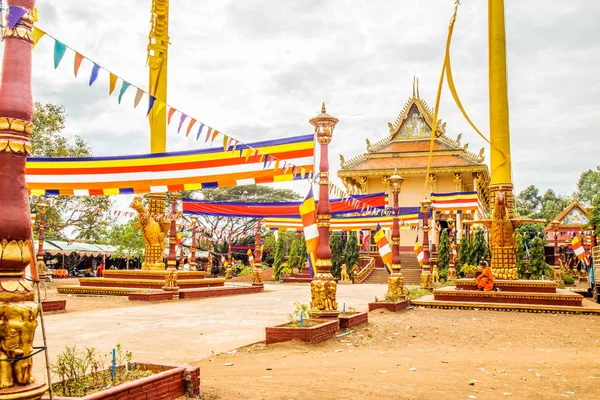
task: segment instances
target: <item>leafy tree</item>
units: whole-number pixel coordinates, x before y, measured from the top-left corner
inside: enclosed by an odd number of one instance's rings
[[[470,256],[470,263],[468,264],[474,265],[478,265],[482,257],[485,258],[488,254],[488,248],[483,232],[482,228],[477,228],[475,234],[471,247]]]
[[[288,264],[293,273],[293,269],[298,267],[299,256],[298,251],[298,242],[299,240],[296,236],[292,242],[290,248]]]
[[[341,268],[343,253],[343,245],[341,232],[337,231],[333,231],[330,237],[330,245],[332,257],[332,265],[331,272],[334,277],[340,278],[341,274]]]
[[[117,246],[117,250],[113,253],[112,258],[126,258],[126,268],[129,269],[129,261],[133,258],[142,258],[144,251],[144,241],[140,233],[139,228],[135,227],[130,223],[125,223],[114,227],[110,232],[109,239],[109,243],[112,245]],[[132,221],[132,222],[136,222],[137,218]]]
[[[589,225],[595,227],[595,233],[597,237],[600,237],[600,193],[593,198],[592,207],[589,214]]]
[[[516,248],[516,264],[518,271],[520,280],[526,277],[524,274],[525,270],[524,263],[524,259],[526,254],[525,249],[523,235],[517,232],[515,236]]]
[[[575,198],[580,202],[585,205],[590,205],[598,193],[600,193],[600,166],[597,166],[595,170],[590,169],[585,171],[581,174],[577,184],[577,190],[575,193]]]
[[[274,270],[275,280],[279,280],[281,271],[281,265],[283,264],[285,255],[285,236],[284,232],[280,232],[277,238],[275,255],[274,256],[274,260],[273,264]]]
[[[538,188],[533,185],[530,185],[518,194],[515,199],[515,213],[519,216],[525,218],[536,218],[541,207],[541,197]]]
[[[286,189],[275,189],[267,186],[253,185],[245,185],[243,186],[238,186],[214,189],[206,189],[199,191],[193,191],[183,195],[183,197],[200,198],[211,201],[242,202],[278,202],[299,200],[301,196],[292,190]],[[208,230],[215,233],[212,240],[213,249],[218,252],[226,252],[227,247],[226,242],[227,237],[230,233],[234,236],[244,236],[244,231],[249,235],[253,235],[252,229],[256,224],[256,219],[248,218],[234,218],[218,216],[207,216],[203,215],[199,217],[199,223]]]
[[[274,256],[276,248],[276,242],[274,234],[271,230],[264,237],[264,243],[262,257],[262,263],[266,265],[272,265],[274,261]]]
[[[467,235],[463,235],[460,242],[459,246],[458,255],[458,259],[456,263],[458,272],[461,266],[465,264],[469,264],[471,259],[471,249],[470,240]]]
[[[536,236],[531,242],[530,257],[530,270],[532,273],[532,279],[541,279],[543,275],[547,277],[551,275],[551,269],[546,262],[544,250],[544,241],[540,236]]]
[[[526,251],[531,248],[531,241],[537,236],[543,235],[544,229],[544,225],[539,223],[526,223],[516,228],[515,232],[521,234]]]
[[[351,231],[346,245],[345,260],[347,267],[347,271],[351,279],[353,278],[352,273],[352,267],[355,265],[359,265],[359,250],[358,235],[356,231]]]
[[[299,270],[301,274],[307,260],[307,254],[306,243],[304,233],[302,233],[300,238],[299,249]]]
[[[447,277],[447,273],[450,263],[450,253],[449,255],[450,248],[450,244],[448,231],[449,230],[445,229],[440,236],[440,240],[438,248],[438,256],[437,260],[439,273],[441,275],[446,275]]]
[[[60,196],[55,199],[54,205],[48,209],[45,218],[45,235],[47,239],[58,239],[67,240],[68,236],[87,241],[102,242],[106,240],[107,232],[112,220],[109,212],[113,204],[113,200],[106,196],[83,197],[65,196]],[[34,103],[34,127],[31,138],[33,148],[32,157],[87,157],[92,156],[91,149],[80,136],[76,136],[72,144],[61,132],[65,125],[65,108],[59,105]],[[30,206],[33,210],[38,199],[32,199]],[[34,229],[37,233],[38,226]]]
[[[541,208],[537,218],[541,218],[547,221],[552,221],[568,204],[572,202],[572,198],[568,196],[557,195],[552,189],[548,189],[543,195],[541,199]]]

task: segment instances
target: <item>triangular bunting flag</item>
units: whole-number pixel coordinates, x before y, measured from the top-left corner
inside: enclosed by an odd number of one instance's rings
[[[280,161],[278,158],[275,162],[274,170],[278,170],[280,162]]]
[[[84,56],[76,52],[75,54],[74,63],[74,76],[77,77],[79,68],[80,68],[81,63],[84,58]]]
[[[212,128],[210,127],[208,127],[206,136],[205,141],[205,143],[207,143],[209,138],[210,138],[212,130]]]
[[[156,98],[153,96],[149,96],[149,104],[147,112],[147,116],[148,116],[155,102]]]
[[[211,141],[211,145],[212,143],[215,139],[218,136],[219,132],[218,130],[213,130]]]
[[[100,67],[98,64],[94,63],[94,65],[92,69],[89,82],[89,86],[91,86],[95,81],[97,79]]]
[[[130,85],[130,83],[123,81],[118,98],[118,102],[120,105],[123,96],[125,92]]]
[[[201,123],[198,130],[196,140],[199,140],[199,138],[202,132],[202,130],[204,126],[204,125],[205,124]]]
[[[245,152],[246,153],[245,158],[245,162],[248,162],[248,160],[251,154],[252,150],[251,148],[247,148]]]
[[[117,80],[117,76],[114,74],[110,72],[109,73],[109,96],[112,94],[116,86]]]
[[[135,96],[134,103],[134,107],[135,109],[138,105],[144,93],[141,89],[138,88]]]
[[[155,115],[158,115],[162,109],[166,107],[166,104],[163,102],[159,100],[159,104],[156,108],[155,106],[156,112],[155,110]]]
[[[33,28],[33,43],[32,48],[36,48],[35,47],[39,41],[45,34],[45,32],[35,26]]]
[[[227,135],[223,135],[223,151],[225,152],[227,150],[228,146],[229,142],[228,144],[228,139],[229,139]]]
[[[168,112],[168,119],[167,124],[169,125],[171,123],[171,119],[176,110],[175,108],[171,107]]]
[[[177,133],[179,133],[185,120],[187,117],[188,116],[184,113],[181,113],[180,121],[179,124],[178,128]]]
[[[23,8],[18,6],[9,5],[8,10],[9,8],[8,21],[8,28],[13,29],[14,27],[21,18],[25,15],[26,11],[27,10]]]
[[[55,69],[58,67],[65,53],[66,49],[66,45],[63,43],[57,40],[55,40],[54,51],[54,65]]]
[[[186,137],[188,136],[191,130],[191,129],[196,122],[197,121],[193,118],[191,118],[191,120],[187,128],[186,133]]]

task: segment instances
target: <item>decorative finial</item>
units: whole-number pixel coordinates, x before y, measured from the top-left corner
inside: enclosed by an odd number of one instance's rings
[[[322,107],[321,111],[322,113],[326,113],[326,108],[324,102],[322,103]]]
[[[343,167],[343,164],[345,164],[345,159],[343,155],[342,154],[338,155],[340,156],[340,160]]]
[[[419,85],[418,76],[416,79],[416,97],[419,98],[420,98],[419,89]]]
[[[414,99],[415,95],[415,82],[416,78],[417,77],[413,76],[413,91],[412,96]]]

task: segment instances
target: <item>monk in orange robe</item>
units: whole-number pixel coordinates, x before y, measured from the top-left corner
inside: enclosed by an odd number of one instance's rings
[[[492,291],[493,290],[493,286],[494,278],[491,268],[487,265],[483,270],[481,274],[476,279],[478,290],[488,291]]]

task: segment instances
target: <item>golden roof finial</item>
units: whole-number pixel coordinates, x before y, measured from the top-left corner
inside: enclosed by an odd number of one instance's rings
[[[416,97],[419,98],[420,98],[419,91],[419,85],[418,76],[416,79]]]
[[[412,96],[414,99],[415,95],[415,82],[416,78],[417,77],[413,76],[413,87]]]
[[[322,103],[322,107],[321,111],[322,113],[326,113],[326,108],[324,102]]]

